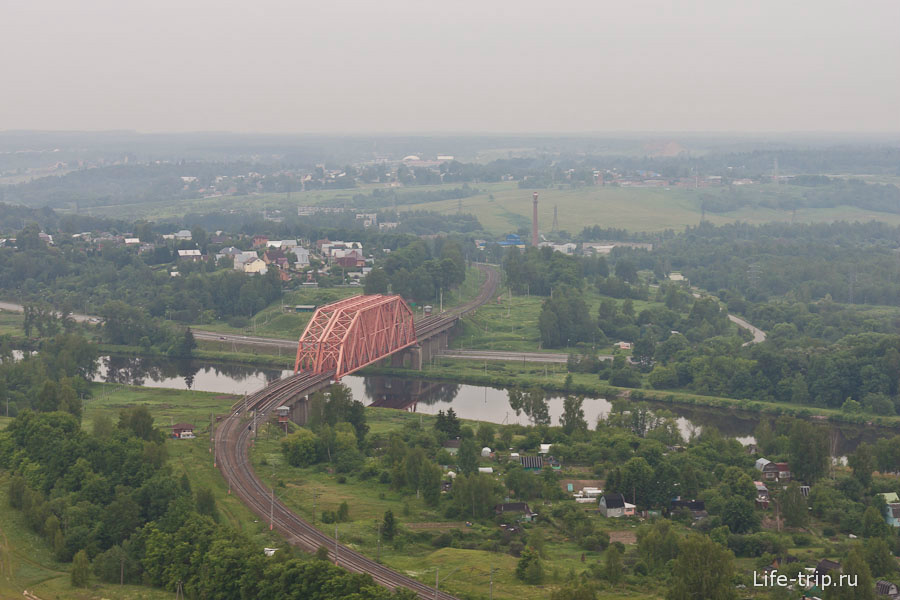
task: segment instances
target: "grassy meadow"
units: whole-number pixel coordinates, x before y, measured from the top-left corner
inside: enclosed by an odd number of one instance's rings
[[[559,228],[575,235],[586,226],[610,227],[649,232],[676,229],[698,224],[701,218],[700,196],[707,195],[716,197],[735,194],[751,203],[766,200],[778,201],[798,197],[806,190],[800,186],[763,184],[736,187],[672,188],[597,186],[573,187],[566,185],[537,190],[519,188],[516,182],[469,184],[481,193],[461,200],[463,211],[477,216],[486,232],[499,235],[524,227],[530,228],[533,190],[540,194],[539,217],[542,232],[550,232],[555,205],[558,211]],[[187,213],[210,213],[222,210],[255,211],[265,210],[273,215],[294,215],[298,206],[327,203],[352,205],[352,196],[384,187],[374,184],[345,190],[318,190],[302,192],[257,194],[93,207],[87,210],[93,215],[132,219],[142,218],[155,219],[180,217]],[[790,211],[754,206],[724,213],[706,213],[706,219],[715,225],[740,221],[751,223],[790,222],[868,221],[872,219],[900,225],[900,215],[844,206],[832,208],[800,209],[794,216]],[[425,210],[448,214],[457,213],[460,200],[449,200],[397,205],[398,211]],[[461,183],[408,187],[413,192],[458,188]],[[895,178],[873,177],[872,182],[894,183]]]

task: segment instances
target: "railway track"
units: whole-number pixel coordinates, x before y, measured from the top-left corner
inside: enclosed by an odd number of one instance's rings
[[[248,457],[253,425],[247,418],[249,411],[255,411],[257,418],[266,419],[270,411],[292,397],[298,395],[332,378],[335,372],[319,374],[300,373],[274,381],[261,390],[245,397],[234,404],[229,416],[222,420],[215,433],[215,449],[217,465],[234,493],[257,515],[270,522],[270,527],[284,536],[288,542],[309,551],[314,551],[321,547],[327,547],[330,558],[338,565],[354,573],[367,573],[378,583],[391,589],[408,588],[424,600],[455,600],[455,597],[390,569],[339,543],[299,517],[278,499],[271,488],[267,488],[253,470]],[[494,267],[478,264],[478,268],[487,275],[477,298],[439,315],[425,318],[416,324],[417,337],[441,329],[490,300],[497,291],[501,275]]]

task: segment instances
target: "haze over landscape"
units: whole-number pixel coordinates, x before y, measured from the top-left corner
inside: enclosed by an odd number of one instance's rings
[[[679,2],[600,2],[581,0],[552,4],[535,0],[482,2],[467,0],[439,5],[408,0],[309,2],[265,0],[249,3],[165,0],[145,2],[39,0],[32,2],[5,2],[0,27],[0,65],[5,93],[0,98],[0,130],[7,129],[357,133],[678,131],[755,132],[895,132],[900,130],[900,78],[898,74],[900,4],[891,0],[853,2],[844,0],[729,2],[694,0]]]
[[[900,600],[900,1],[483,1],[431,1],[0,0],[0,598],[95,600],[625,600]]]

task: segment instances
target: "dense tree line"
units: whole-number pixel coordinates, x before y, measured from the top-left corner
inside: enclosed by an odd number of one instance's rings
[[[896,253],[900,229],[872,221],[867,224],[840,223],[809,225],[774,224],[759,226],[736,224],[717,227],[707,224],[689,228],[683,234],[664,242],[646,257],[650,269],[655,261],[664,259],[671,268],[681,271],[693,284],[708,290],[731,290],[754,302],[773,297],[787,296],[800,301],[820,300],[828,297],[838,302],[900,306],[900,270]]]
[[[274,558],[266,558],[261,549],[242,534],[220,523],[215,499],[209,489],[192,490],[187,475],[177,476],[166,462],[164,435],[154,427],[153,418],[144,407],[123,410],[116,426],[104,415],[95,419],[93,434],[83,431],[74,415],[63,412],[36,413],[25,410],[0,433],[0,467],[13,473],[6,502],[23,513],[27,525],[51,548],[57,561],[73,561],[72,586],[85,588],[94,577],[108,583],[143,583],[174,591],[181,586],[186,597],[317,598],[325,600],[341,597],[380,600],[416,597],[410,590],[387,591],[366,575],[351,574],[325,561],[283,548]]]
[[[46,412],[59,411],[73,415],[80,423],[83,399],[91,396],[88,383],[95,369],[97,354],[96,348],[79,335],[62,332],[42,341],[36,353],[26,352],[20,360],[13,360],[13,343],[7,336],[0,339],[0,410],[12,416],[27,410]]]
[[[373,269],[366,282],[366,293],[387,293],[389,283],[392,292],[420,302],[433,302],[438,300],[440,292],[455,289],[466,279],[466,262],[462,247],[455,240],[439,239],[432,248],[422,240],[417,240],[387,255],[382,264],[382,269]]]

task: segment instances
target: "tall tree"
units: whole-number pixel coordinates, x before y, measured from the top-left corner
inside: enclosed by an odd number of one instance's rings
[[[666,600],[693,600],[701,598],[705,600],[732,600],[735,596],[732,580],[734,569],[734,556],[730,551],[716,543],[706,536],[701,534],[691,533],[680,542],[678,555],[673,564],[671,582],[666,594]]]
[[[785,519],[786,524],[791,527],[805,527],[808,522],[808,508],[806,500],[801,493],[798,482],[791,482],[782,496],[781,503],[781,509]]]
[[[567,435],[570,435],[576,431],[587,431],[588,425],[584,417],[583,402],[585,397],[579,396],[567,395],[563,400],[563,412],[560,417],[560,424]]]
[[[815,426],[807,422],[798,420],[794,422],[790,430],[789,441],[790,466],[794,475],[802,481],[810,483],[814,482],[826,474],[830,457],[828,446],[827,436],[822,434]]]

